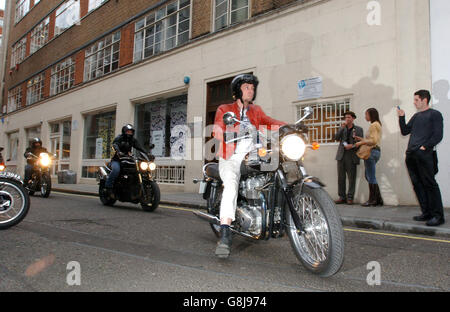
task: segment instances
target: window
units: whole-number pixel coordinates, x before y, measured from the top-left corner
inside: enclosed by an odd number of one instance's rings
[[[174,97],[145,104],[138,105],[136,109],[136,120],[137,138],[145,149],[149,149],[150,144],[154,144],[155,148],[151,152],[156,157],[171,157],[184,158],[186,151],[186,142],[187,108],[187,95],[182,96]]]
[[[51,74],[50,95],[52,96],[63,92],[73,87],[74,83],[75,63],[72,58],[69,58],[51,68]]]
[[[45,73],[36,76],[27,82],[27,101],[26,105],[31,105],[43,99],[43,93],[45,81]]]
[[[10,113],[15,111],[21,107],[22,97],[22,86],[19,86],[9,91],[8,94],[8,103],[7,112]]]
[[[48,17],[31,31],[31,43],[30,52],[31,54],[37,51],[38,50],[48,42],[49,38],[49,26],[50,18]]]
[[[19,64],[25,59],[27,38],[25,37],[24,37],[12,47],[11,62],[11,68],[13,68],[18,64]]]
[[[29,12],[30,8],[30,0],[16,0],[15,13],[15,23],[17,23]]]
[[[71,120],[64,121],[50,124],[50,140],[51,144],[49,149],[52,154],[56,154],[56,159],[54,163],[53,162],[52,174],[55,175],[59,172],[57,171],[65,170],[70,168],[70,163],[71,131]]]
[[[215,14],[214,19],[215,23],[215,31],[226,27],[233,24],[247,20],[249,17],[249,0],[215,0]]]
[[[190,0],[177,0],[161,8],[142,19],[136,22],[135,31],[134,63],[162,52],[169,50],[186,42],[189,40],[190,24]]]
[[[55,30],[55,36],[60,34],[69,28],[80,20],[80,1],[76,0],[68,0],[62,4],[56,11]]]
[[[38,138],[41,139],[41,127],[33,127],[35,128],[30,128],[26,130],[27,140],[27,146],[25,147],[28,147],[32,145],[33,141],[34,138]],[[37,154],[36,156],[38,156]]]
[[[312,107],[314,111],[313,117],[304,121],[304,122],[309,128],[309,138],[312,143],[314,141],[322,144],[335,142],[335,135],[342,123],[344,113],[350,109],[350,98],[344,98],[346,99],[333,100],[325,102],[316,103],[312,103],[297,105],[297,119],[301,118],[303,109],[308,106]]]
[[[104,160],[109,159],[113,156],[112,151],[112,143],[115,137],[115,127],[116,113],[115,112],[109,112],[86,116],[85,121],[85,132],[82,171],[82,178],[96,178],[98,168],[104,164]]]
[[[92,12],[90,11],[94,10],[100,6],[105,2],[108,0],[89,0],[89,3],[88,12]]]
[[[85,52],[85,64],[84,81],[89,81],[114,71],[118,69],[119,65],[119,59],[121,32],[116,32],[115,34],[107,36],[107,37],[89,47]]]
[[[19,138],[19,132],[15,132],[8,135],[8,157],[5,159],[10,159],[10,161],[17,161],[18,159]]]

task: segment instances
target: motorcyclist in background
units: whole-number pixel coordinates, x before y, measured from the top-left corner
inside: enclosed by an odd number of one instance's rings
[[[131,154],[133,148],[146,154],[149,155],[149,160],[152,161],[154,160],[154,156],[152,155],[141,146],[137,139],[134,138],[135,130],[131,124],[126,124],[122,129],[122,134],[116,137],[113,142],[113,146],[115,153],[111,160],[111,166],[112,172],[108,177],[105,184],[106,191],[108,196],[112,196],[115,181],[119,175],[121,170],[120,163],[120,158]]]
[[[49,154],[48,150],[46,148],[42,147],[42,142],[40,138],[34,138],[31,142],[31,146],[27,148],[24,154],[24,156],[27,160],[27,164],[25,167],[25,178],[24,180],[25,186],[28,186],[29,181],[30,181],[32,176],[33,168],[36,164],[37,161],[39,161],[39,158],[30,157],[31,155],[32,154],[38,157],[41,153],[45,153]]]

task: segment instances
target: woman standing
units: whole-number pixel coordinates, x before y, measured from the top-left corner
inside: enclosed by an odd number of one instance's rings
[[[365,116],[366,120],[371,123],[370,127],[365,139],[360,137],[356,137],[357,142],[355,147],[359,147],[363,145],[367,145],[372,147],[370,157],[364,161],[365,163],[365,177],[369,184],[369,192],[370,190],[369,200],[365,203],[361,205],[366,206],[374,206],[383,205],[383,200],[381,196],[380,190],[376,178],[376,164],[379,160],[381,155],[380,144],[382,132],[382,125],[380,121],[378,112],[375,108],[371,108],[366,111]]]

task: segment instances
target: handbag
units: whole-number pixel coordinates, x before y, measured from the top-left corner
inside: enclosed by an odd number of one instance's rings
[[[366,145],[361,145],[356,154],[360,159],[366,160],[370,157],[373,146],[371,146],[364,144]]]

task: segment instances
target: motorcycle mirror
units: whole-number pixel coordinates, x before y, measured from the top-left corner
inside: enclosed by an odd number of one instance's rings
[[[300,123],[304,120],[313,116],[313,112],[314,112],[313,108],[308,106],[304,108],[304,114],[302,118],[296,122],[296,125]]]
[[[239,122],[236,117],[236,115],[232,112],[228,112],[223,115],[223,120],[225,124],[226,125],[233,125],[238,122]]]
[[[8,162],[11,161],[10,157],[9,159],[5,160]]]
[[[151,144],[149,148],[150,150],[155,148],[155,144]]]

